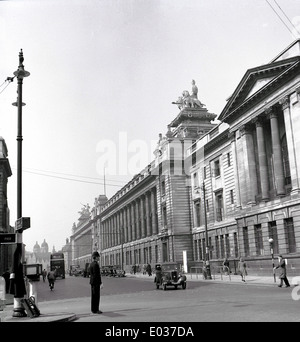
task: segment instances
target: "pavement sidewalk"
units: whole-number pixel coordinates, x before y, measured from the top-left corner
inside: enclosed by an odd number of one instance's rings
[[[76,320],[76,314],[72,312],[57,312],[57,301],[40,302],[38,306],[41,312],[40,316],[31,318],[32,317],[12,317],[13,311],[13,298],[11,295],[7,295],[6,304],[3,311],[0,311],[0,322],[65,322],[70,322]],[[246,276],[246,282],[242,282],[240,275],[220,275],[222,274],[212,275],[212,279],[203,279],[202,274],[186,274],[188,282],[206,282],[228,284],[241,284],[241,286],[249,285],[264,286],[278,286],[279,282],[278,277],[274,283],[274,276]],[[150,281],[154,282],[154,275],[150,276],[146,274],[139,273],[135,274],[128,274],[125,276],[130,277],[147,279]],[[296,277],[290,280],[291,285],[298,285]]]

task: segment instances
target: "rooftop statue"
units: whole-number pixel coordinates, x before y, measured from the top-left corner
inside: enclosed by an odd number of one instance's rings
[[[87,205],[83,205],[83,209],[82,207],[81,211],[77,212],[82,216],[89,216],[90,214],[90,209],[89,211],[90,207],[88,203]]]
[[[177,104],[178,108],[181,110],[185,108],[201,108],[206,105],[201,103],[201,102],[198,98],[198,89],[196,85],[194,80],[192,80],[192,95],[190,95],[189,91],[185,90],[182,92],[182,96],[178,97],[177,101],[176,102],[172,102],[172,104]]]
[[[191,97],[198,99],[198,88],[195,83],[195,80],[192,80],[192,93]]]

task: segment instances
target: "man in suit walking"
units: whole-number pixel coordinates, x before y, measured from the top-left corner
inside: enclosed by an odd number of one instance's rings
[[[275,270],[279,268],[280,268],[280,272],[281,271],[279,276],[280,280],[280,285],[278,285],[278,287],[282,287],[284,281],[286,285],[286,287],[290,287],[289,280],[288,282],[286,271],[286,265],[285,261],[282,256],[283,255],[279,255],[279,262],[278,266],[274,267],[274,271]]]
[[[92,313],[97,314],[102,314],[102,311],[99,310],[100,298],[100,285],[102,288],[102,282],[101,278],[100,267],[98,263],[99,261],[100,256],[98,252],[93,252],[92,257],[93,260],[90,265],[90,275],[91,295],[91,309]]]

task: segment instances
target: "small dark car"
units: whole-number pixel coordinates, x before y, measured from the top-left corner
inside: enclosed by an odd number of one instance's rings
[[[180,272],[179,272],[177,263],[172,262],[168,262],[166,263],[156,264],[155,267],[155,277],[154,281],[158,290],[161,286],[164,290],[166,290],[168,286],[173,286],[176,290],[179,285],[183,288],[181,289],[186,289],[186,284],[187,280],[185,275]]]
[[[90,263],[87,263],[86,262],[84,271],[83,276],[85,277],[89,277],[90,275]]]

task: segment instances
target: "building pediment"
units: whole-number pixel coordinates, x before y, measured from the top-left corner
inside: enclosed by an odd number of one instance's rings
[[[228,123],[237,115],[243,110],[248,109],[259,101],[260,101],[280,86],[286,79],[295,73],[296,68],[299,68],[300,62],[300,57],[296,56],[291,58],[271,63],[247,70],[247,71],[240,82],[221,113],[218,119]]]

